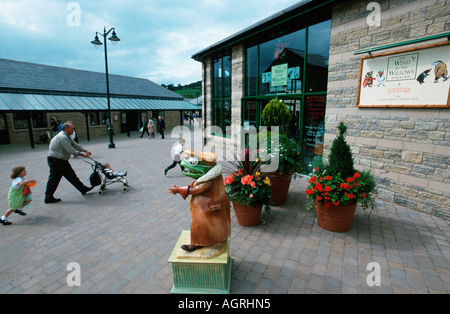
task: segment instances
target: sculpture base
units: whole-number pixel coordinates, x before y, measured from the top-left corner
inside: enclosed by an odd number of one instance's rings
[[[189,244],[190,238],[190,230],[184,230],[181,234],[173,250],[168,262],[172,263],[173,277],[174,283],[171,293],[176,294],[230,294],[231,272],[232,261],[229,252],[230,237],[227,242],[204,248],[191,252],[185,252],[180,249],[181,244]]]

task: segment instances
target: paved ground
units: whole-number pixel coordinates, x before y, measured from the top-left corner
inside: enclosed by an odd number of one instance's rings
[[[94,153],[93,158],[111,163],[114,169],[129,172],[130,190],[122,193],[120,184],[113,184],[102,197],[93,191],[84,197],[63,179],[55,195],[64,201],[57,204],[44,205],[43,194],[48,174],[46,162],[47,145],[39,145],[33,150],[27,145],[0,146],[0,183],[3,193],[0,204],[2,214],[7,208],[7,194],[11,181],[8,176],[13,166],[22,165],[27,167],[29,179],[38,179],[38,185],[33,188],[33,200],[25,217],[12,214],[10,226],[0,225],[0,293],[170,293],[173,283],[171,266],[167,261],[181,231],[190,229],[188,202],[167,192],[173,184],[182,185],[189,183],[190,179],[181,175],[179,168],[171,170],[165,178],[161,170],[170,163],[169,151],[175,139],[154,140],[140,139],[136,133],[130,138],[120,134],[115,137],[116,149],[107,149],[108,139],[104,137],[82,144]],[[266,219],[266,223],[255,227],[240,227],[232,213],[232,235],[230,252],[233,262],[231,293],[450,293],[450,227],[448,221],[378,200],[378,210],[370,215],[358,210],[350,232],[340,234],[324,231],[316,224],[314,212],[307,212],[305,208],[305,194],[306,178],[293,181],[287,202],[283,206],[273,208],[274,215]],[[70,262],[77,262],[81,268],[81,287],[69,287],[66,280],[72,269],[66,270]],[[79,158],[70,160],[80,179],[86,182],[91,171],[90,166]],[[381,286],[368,287],[367,278],[375,269],[366,269],[370,262],[376,262],[380,267]]]

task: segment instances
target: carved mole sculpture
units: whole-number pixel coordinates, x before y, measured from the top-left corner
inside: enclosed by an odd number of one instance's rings
[[[222,166],[216,163],[216,156],[212,153],[204,153],[200,154],[186,149],[181,164],[186,169],[182,172],[187,176],[197,179],[185,187],[179,187],[175,185],[173,188],[169,188],[169,192],[175,195],[179,193],[185,200],[191,194],[190,204],[191,220],[191,243],[188,245],[181,245],[182,249],[190,252],[202,247],[209,246],[223,242],[227,240],[231,233],[230,204],[228,197],[225,191],[224,182],[222,174]]]

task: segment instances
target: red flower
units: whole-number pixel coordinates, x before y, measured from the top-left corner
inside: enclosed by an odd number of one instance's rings
[[[356,179],[360,178],[360,176],[358,172],[357,171],[354,175],[355,180]]]
[[[256,187],[256,183],[253,181],[250,183],[251,187],[255,188]]]
[[[314,193],[314,191],[309,189],[307,189],[306,192],[309,196],[310,195]]]
[[[332,180],[332,177],[331,176],[327,176],[326,175],[325,180],[329,180],[327,181]]]
[[[310,178],[309,183],[314,183],[317,179],[318,178],[314,176]]]
[[[332,188],[328,186],[325,186],[325,191],[329,192],[332,191]]]
[[[244,176],[242,179],[241,177],[241,182],[243,185],[247,185],[251,184],[251,183],[253,180],[253,176],[248,175]]]
[[[224,180],[224,184],[226,185],[230,184],[234,182],[234,178],[231,176],[227,176]]]

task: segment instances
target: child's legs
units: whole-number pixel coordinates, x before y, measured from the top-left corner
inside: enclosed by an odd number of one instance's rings
[[[169,170],[172,169],[177,165],[177,164],[176,160],[175,162],[174,160],[173,163],[165,169]]]
[[[14,210],[8,209],[5,214],[4,216],[7,218],[14,212]]]
[[[30,199],[25,201],[24,200],[23,207],[24,207],[31,203],[32,200]]]

